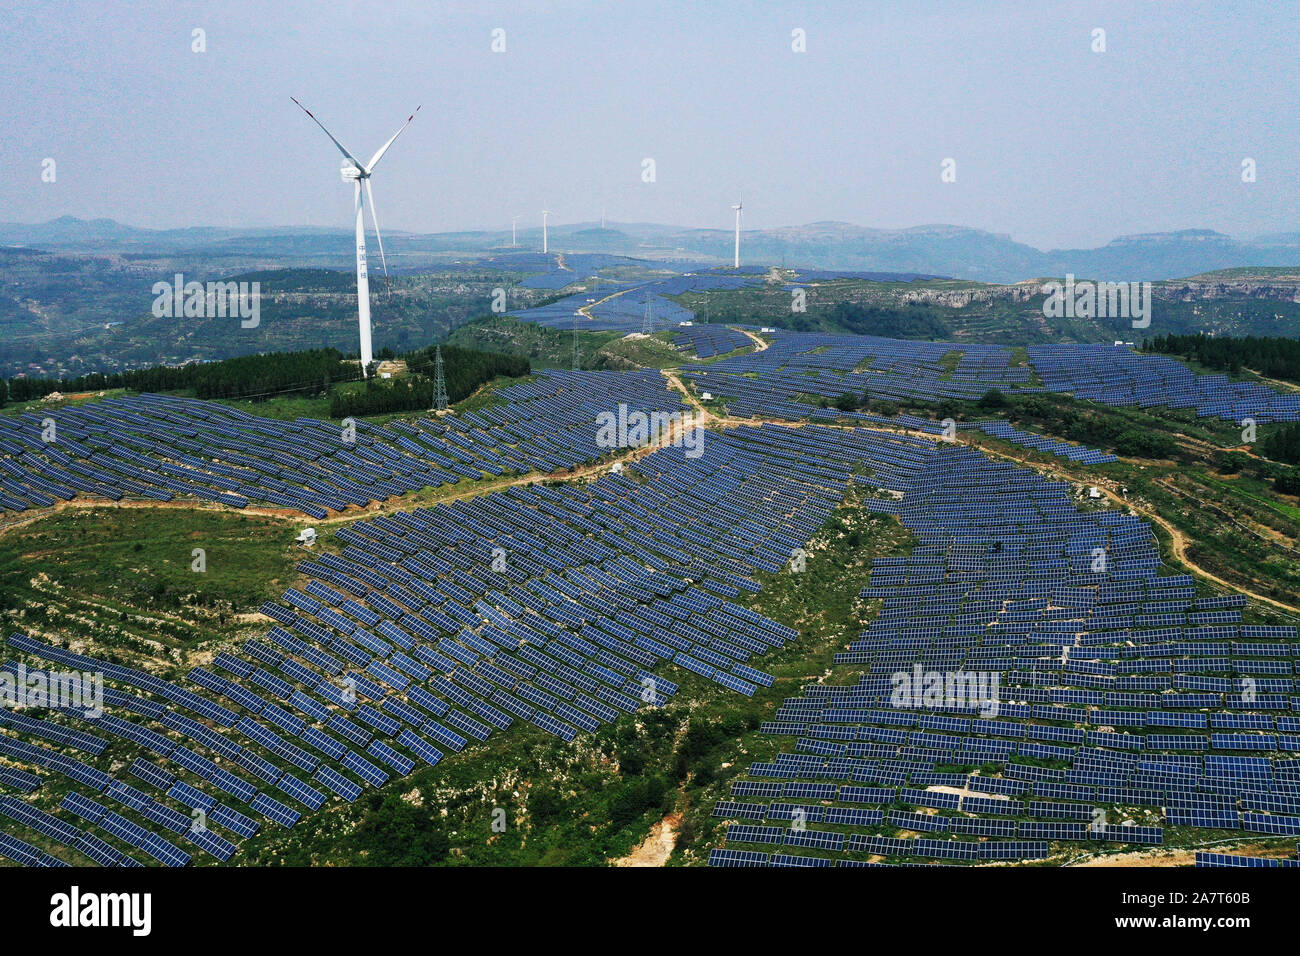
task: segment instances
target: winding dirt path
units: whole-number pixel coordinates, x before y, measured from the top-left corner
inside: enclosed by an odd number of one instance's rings
[[[1125,501],[1126,505],[1160,526],[1170,535],[1175,556],[1186,566],[1198,575],[1214,582],[1231,591],[1239,593],[1293,614],[1300,615],[1300,608],[1251,591],[1240,585],[1232,583],[1220,578],[1191,559],[1187,552],[1189,542],[1185,535],[1171,523],[1154,512]]]
[[[625,294],[638,287],[635,286],[627,288],[621,289],[578,308],[577,312],[585,318],[590,319],[595,318],[590,314],[590,310],[596,306]]]
[[[1188,554],[1189,540],[1177,527],[1152,510],[1133,503],[1098,479],[1076,477],[1052,465],[967,442],[985,454],[1002,458],[1048,473],[1065,482],[1094,484],[1107,498],[1133,511],[1163,528],[1170,536],[1174,557],[1191,572],[1233,592],[1237,592],[1278,609],[1300,616],[1300,607],[1271,598],[1225,580],[1195,562]],[[24,515],[0,526],[0,535],[68,508],[181,508],[214,510],[256,515],[296,524],[310,520],[291,509],[253,506],[237,509],[211,502],[132,500],[115,501],[80,496],[28,516]],[[629,463],[649,454],[660,446],[652,444],[629,450],[611,459],[578,468],[570,472],[536,473],[477,483],[473,487],[437,498],[424,504],[456,501],[508,488],[548,481],[573,481],[604,473],[616,462]],[[660,370],[669,387],[681,394],[695,412],[694,426],[734,427],[767,423],[756,419],[742,419],[731,416],[720,416],[706,409],[685,385],[676,370],[671,368]],[[350,510],[313,523],[317,526],[339,525],[422,504],[402,496],[357,510]],[[662,444],[671,443],[679,437],[685,423],[676,421]],[[595,305],[630,291],[625,288],[577,310],[582,314]],[[910,429],[891,430],[935,441],[937,436]],[[742,329],[760,351],[769,346],[758,335]],[[801,427],[810,423],[779,420],[771,423],[789,427]],[[816,423],[849,428],[862,426]]]
[[[1049,464],[1030,460],[982,446],[978,449],[983,453],[1015,461],[1029,467],[1049,472],[1060,480],[1072,483],[1084,482],[1096,487],[1109,499],[1131,510],[1158,525],[1170,535],[1174,557],[1195,574],[1213,582],[1230,591],[1243,594],[1256,600],[1296,615],[1300,615],[1300,608],[1254,592],[1240,585],[1224,580],[1195,562],[1188,553],[1189,541],[1183,532],[1153,510],[1141,506],[1125,498],[1105,484],[1095,480],[1078,478]]]
[[[1094,484],[1109,499],[1141,515],[1164,529],[1170,536],[1174,556],[1190,571],[1232,592],[1239,593],[1289,613],[1300,615],[1300,607],[1282,602],[1223,579],[1194,561],[1188,553],[1190,542],[1182,531],[1154,511],[1131,502],[1103,483],[1093,478],[1080,478],[1049,464],[1032,460],[966,441],[984,454],[1014,461],[1024,466],[1048,472],[1059,480],[1072,484],[1081,483]],[[673,370],[664,369],[663,373],[671,386],[681,393],[696,410],[704,423],[730,427],[748,424],[777,424],[789,427],[801,427],[809,423],[777,420],[741,419],[714,415],[703,408]],[[937,436],[911,429],[892,429],[898,432],[935,441]],[[835,423],[816,423],[839,427],[861,427],[856,425],[840,426]]]
[[[293,509],[265,507],[252,505],[239,509],[213,502],[180,499],[169,501],[149,499],[129,499],[115,500],[91,496],[78,491],[78,496],[69,501],[57,501],[55,505],[35,511],[21,513],[16,517],[0,525],[0,535],[69,509],[95,509],[106,508],[129,509],[157,509],[204,510],[218,512],[229,512],[297,523],[310,519]]]
[[[692,407],[699,423],[705,426],[722,421],[719,417],[705,408],[689,389],[683,383],[675,370],[665,369],[661,371],[671,388],[679,392]]]
[[[1269,856],[1271,851],[1276,854],[1276,848],[1254,842],[1244,842],[1240,840],[1226,840],[1176,848],[1156,848],[1090,858],[1082,861],[1066,864],[1072,868],[1096,868],[1113,867],[1124,868],[1147,867],[1182,867],[1194,865],[1196,850],[1212,850],[1219,853],[1253,856]]]

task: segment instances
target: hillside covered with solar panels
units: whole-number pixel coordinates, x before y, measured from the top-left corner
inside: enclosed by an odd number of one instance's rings
[[[179,494],[239,507],[254,503],[291,508],[317,518],[409,492],[509,473],[551,472],[598,458],[596,415],[621,403],[635,412],[682,412],[691,406],[655,372],[579,373],[550,370],[496,392],[501,403],[449,418],[354,424],[354,431],[314,419],[270,420],[230,406],[147,393],[69,407],[53,414],[33,410],[0,418],[0,508],[17,513],[88,493],[118,501],[125,495],[168,501]],[[1300,394],[1194,371],[1173,359],[1110,346],[1036,346],[1018,363],[1010,347],[769,331],[764,349],[738,327],[683,326],[680,349],[714,361],[681,365],[680,378],[739,419],[854,422],[902,426],[938,434],[940,423],[907,415],[887,417],[861,409],[873,400],[975,400],[995,389],[1012,396],[1057,394],[1117,407],[1188,409],[1199,417],[1266,424],[1300,422]],[[1016,443],[1092,465],[1114,460],[1114,455],[1029,433],[1002,421],[969,421],[956,427],[977,428]],[[827,406],[846,395],[856,400],[848,409]]]
[[[146,866],[388,863],[609,863],[642,858],[653,827],[673,837],[658,863],[722,866],[1058,865],[1133,855],[1151,864],[1241,867],[1300,866],[1300,620],[1279,563],[1221,568],[1162,503],[1194,474],[1210,481],[1243,418],[1272,434],[1300,420],[1300,394],[1258,377],[1222,374],[1120,344],[989,344],[816,331],[729,320],[716,295],[770,286],[768,269],[740,269],[611,280],[510,315],[530,328],[663,344],[673,356],[658,367],[594,370],[548,367],[483,385],[455,408],[333,420],[277,397],[260,404],[124,389],[32,400],[0,413],[0,586],[7,587],[0,673],[0,858],[21,866]],[[556,292],[615,257],[572,257],[525,283]],[[1275,551],[1286,550],[1289,498],[1273,496],[1273,525],[1236,523]],[[607,437],[608,416],[669,423],[662,442]],[[1154,422],[1178,437],[1155,454],[1113,437]],[[909,282],[918,277],[803,272],[780,282]],[[51,694],[71,674],[102,681],[93,705]],[[376,836],[400,821],[421,836],[397,851]],[[170,548],[137,528],[152,521],[178,534]],[[59,561],[99,582],[83,591]]]

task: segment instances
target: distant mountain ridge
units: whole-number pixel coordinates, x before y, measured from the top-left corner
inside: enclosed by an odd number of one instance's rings
[[[210,226],[200,226],[158,230],[128,225],[109,218],[85,219],[69,216],[62,216],[43,223],[0,222],[0,245],[24,245],[63,250],[92,251],[97,248],[110,249],[116,246],[144,244],[177,248],[220,242],[233,238],[250,237],[350,234],[345,230],[304,226],[252,228],[226,228]]]
[[[742,262],[859,271],[927,273],[988,282],[1012,283],[1036,277],[1070,274],[1113,281],[1162,280],[1233,268],[1300,265],[1300,232],[1275,233],[1242,240],[1206,228],[1121,236],[1098,248],[1040,250],[996,232],[935,223],[900,229],[880,229],[832,220],[797,226],[743,231]],[[331,263],[341,268],[350,263],[351,235],[347,229],[294,226],[238,229],[209,226],[154,230],[126,225],[110,219],[84,220],[66,216],[41,224],[0,223],[0,244],[61,251],[141,253],[180,250],[229,254],[235,249],[309,264]],[[698,260],[703,264],[726,264],[731,258],[732,231],[646,223],[582,223],[550,226],[550,244],[565,251],[619,254],[641,258]],[[389,232],[384,236],[393,261],[400,262],[403,254],[445,257],[487,255],[510,247],[510,231],[506,229],[436,233]],[[540,229],[520,229],[521,249],[540,243]]]

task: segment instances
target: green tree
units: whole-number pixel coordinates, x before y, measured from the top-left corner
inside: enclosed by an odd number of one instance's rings
[[[858,406],[857,398],[850,392],[845,392],[835,400],[834,405],[837,410],[844,412],[850,412],[855,410]]]
[[[450,841],[441,824],[427,809],[410,804],[396,794],[389,794],[379,802],[377,807],[369,812],[351,837],[364,865],[381,866],[429,866],[444,862],[450,850]]]
[[[1219,457],[1220,468],[1224,472],[1230,474],[1235,474],[1239,472],[1250,464],[1250,457],[1244,453],[1239,451],[1228,451],[1223,453]]]

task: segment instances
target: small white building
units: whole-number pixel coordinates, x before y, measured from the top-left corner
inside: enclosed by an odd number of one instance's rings
[[[688,320],[684,320],[679,322],[679,326],[693,326],[693,321]]]
[[[1088,497],[1091,499],[1099,499],[1103,497],[1102,493],[1095,485],[1088,488]]]
[[[302,547],[310,547],[316,542],[317,536],[316,530],[312,527],[308,527],[301,530],[295,538],[295,542]]]
[[[702,401],[710,401],[714,399],[711,392],[706,391],[702,393]]]
[[[611,465],[610,470],[610,474],[623,474],[624,467],[622,462],[616,462]]]

